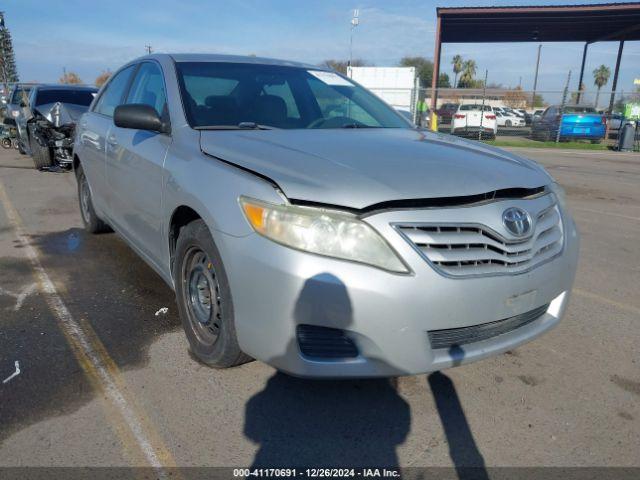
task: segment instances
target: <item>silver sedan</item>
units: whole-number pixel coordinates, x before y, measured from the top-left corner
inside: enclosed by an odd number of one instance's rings
[[[483,144],[418,130],[377,97],[342,75],[316,66],[257,58],[213,55],[157,54],[135,60],[114,73],[79,123],[73,153],[83,222],[91,233],[115,230],[173,289],[191,351],[201,360],[214,367],[229,367],[256,358],[293,375],[312,377],[361,377],[390,376],[428,372],[500,354],[540,335],[559,323],[569,300],[578,258],[578,233],[565,205],[563,191],[541,167],[531,161]]]

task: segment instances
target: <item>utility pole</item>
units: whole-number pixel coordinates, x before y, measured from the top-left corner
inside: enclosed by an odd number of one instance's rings
[[[359,11],[358,9],[354,9],[352,19],[351,18],[350,37],[349,58],[348,67],[352,67],[352,58],[353,34],[355,29],[359,24]]]
[[[150,44],[146,44],[145,47],[146,50],[148,55],[150,55],[151,54],[153,50],[152,51],[152,46]]]
[[[541,50],[542,45],[540,44],[539,43],[538,49],[536,66],[534,80],[533,88],[532,105],[532,109],[535,108],[536,95],[538,76],[540,60]]]

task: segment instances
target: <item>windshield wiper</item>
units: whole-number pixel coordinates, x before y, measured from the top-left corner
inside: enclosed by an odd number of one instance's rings
[[[270,130],[276,127],[274,127],[258,124],[254,122],[242,122],[236,125],[222,125],[200,126],[194,127],[194,129],[199,130]]]

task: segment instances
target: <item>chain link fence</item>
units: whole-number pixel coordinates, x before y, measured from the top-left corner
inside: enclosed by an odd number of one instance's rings
[[[375,89],[370,89],[417,125],[447,133],[483,140],[533,141],[562,143],[571,142],[616,145],[620,131],[629,120],[624,118],[625,106],[632,103],[640,103],[640,93],[613,92],[604,90],[547,90],[529,91],[518,88],[489,88],[467,89],[441,88],[437,90],[437,99],[435,111],[431,110],[431,89]],[[636,130],[636,138],[640,137],[640,126]]]

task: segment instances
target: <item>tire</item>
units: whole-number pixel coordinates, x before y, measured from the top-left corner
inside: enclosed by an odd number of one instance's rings
[[[31,155],[34,162],[35,168],[39,170],[53,166],[53,158],[52,153],[50,148],[41,146],[38,140],[30,139],[30,143]]]
[[[99,218],[96,213],[93,206],[89,185],[81,165],[79,165],[76,170],[76,175],[78,186],[78,198],[81,216],[85,230],[90,233],[95,234],[108,232],[112,231],[109,225]]]
[[[204,221],[194,220],[182,229],[178,236],[173,271],[178,309],[191,351],[195,357],[206,365],[217,368],[227,368],[245,363],[252,359],[242,352],[237,341],[232,298],[229,284],[219,252]]]
[[[18,140],[17,144],[17,148],[20,154],[25,155],[26,155],[26,151],[23,146],[20,140],[19,142]]]
[[[506,120],[505,123],[505,127],[511,127],[512,125],[512,121],[510,120]]]

